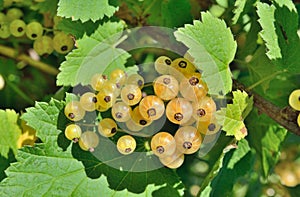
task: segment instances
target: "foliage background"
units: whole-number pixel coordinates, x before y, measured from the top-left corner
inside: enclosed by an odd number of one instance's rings
[[[46,63],[51,69],[42,70],[18,59],[18,55],[11,57],[4,52],[8,49],[13,49],[16,53],[29,55],[29,51],[32,47],[32,41],[25,38],[0,39],[0,73],[5,81],[5,86],[0,92],[0,196],[7,196],[92,196],[99,194],[106,196],[229,196],[300,196],[300,186],[287,186],[281,173],[293,168],[292,174],[297,175],[300,183],[299,136],[295,135],[297,129],[293,132],[289,131],[272,119],[282,120],[282,114],[269,114],[259,105],[261,101],[254,95],[259,95],[271,105],[270,109],[282,109],[288,106],[288,97],[291,91],[300,87],[299,37],[297,33],[299,28],[298,11],[300,7],[297,1],[281,0],[263,1],[247,0],[202,0],[145,0],[141,1],[127,0],[92,0],[88,1],[68,0],[46,0],[42,1],[22,0],[0,0],[0,8],[4,14],[11,6],[23,9],[25,21],[37,20],[49,29],[57,29],[73,35],[76,40],[76,48],[66,56],[54,52],[46,57],[42,57],[37,61]],[[89,75],[83,78],[76,78],[77,73],[83,68],[82,63],[92,49],[111,35],[127,29],[150,25],[176,28],[175,38],[189,48],[189,51],[200,65],[212,93],[222,91],[229,98],[234,98],[222,113],[226,115],[224,129],[212,150],[205,156],[194,154],[186,157],[184,165],[176,170],[161,168],[157,170],[140,173],[119,171],[104,164],[92,155],[79,149],[78,145],[71,144],[64,138],[63,133],[67,121],[62,112],[65,103],[69,98],[65,98],[66,92],[72,92],[72,87],[80,83],[87,83]],[[113,45],[121,39],[117,36],[107,42],[108,46],[95,56],[106,62],[111,58],[106,54],[120,54],[119,58],[109,63],[111,68],[119,67],[135,73],[136,69],[128,66],[154,61],[157,56],[167,53],[163,51],[143,50],[128,53]],[[37,136],[26,142],[32,145],[32,141],[37,142],[32,146],[17,147],[17,141],[26,134]],[[295,111],[286,113],[290,125],[295,124]],[[213,72],[218,72],[224,86],[219,86]],[[207,57],[212,57],[208,62],[216,65],[213,70],[204,63]],[[54,16],[60,16],[61,20],[53,27]],[[247,128],[248,136],[240,135],[242,127]],[[247,90],[253,100],[244,92],[234,91],[238,89]],[[245,84],[242,88],[231,81]],[[193,42],[188,41],[187,36],[193,38]],[[109,73],[110,69],[100,70]],[[94,74],[94,67],[89,74]],[[255,105],[251,111],[252,101]]]

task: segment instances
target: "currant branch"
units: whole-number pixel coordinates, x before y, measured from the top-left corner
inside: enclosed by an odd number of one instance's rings
[[[18,52],[14,49],[6,46],[0,45],[0,54],[19,61],[22,61],[46,73],[53,75],[57,75],[59,71],[55,68],[45,63],[33,59],[27,55],[23,54],[18,54]]]
[[[248,89],[242,84],[235,80],[233,80],[233,87],[236,89],[244,90],[245,91],[251,96],[253,96],[254,105],[259,111],[259,113],[264,113],[274,120],[289,131],[299,136],[300,136],[300,128],[297,124],[297,112],[292,109],[291,107],[287,106],[282,109],[275,105],[269,101],[266,100],[261,96]]]

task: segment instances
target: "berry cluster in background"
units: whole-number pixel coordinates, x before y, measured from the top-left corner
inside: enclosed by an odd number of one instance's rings
[[[300,89],[297,89],[295,90],[290,94],[289,99],[289,104],[294,110],[299,111],[300,111]],[[300,126],[300,113],[298,113],[297,121],[299,128]]]
[[[203,140],[206,135],[210,135],[212,141],[221,128],[214,115],[217,109],[215,101],[208,94],[208,90],[207,86],[201,77],[201,73],[197,71],[196,67],[186,58],[177,58],[173,60],[166,56],[159,56],[154,63],[154,68],[159,75],[150,83],[145,83],[144,77],[139,74],[128,74],[124,71],[120,69],[116,69],[111,72],[109,76],[99,74],[95,74],[92,78],[89,86],[90,90],[81,94],[79,100],[73,100],[67,103],[64,110],[65,116],[73,122],[68,125],[65,130],[65,135],[68,139],[78,143],[81,149],[93,152],[98,145],[101,144],[100,136],[110,138],[114,136],[118,133],[122,133],[116,141],[116,148],[121,154],[126,155],[133,153],[137,147],[136,137],[144,136],[148,140],[150,149],[158,157],[162,164],[170,168],[177,168],[181,166],[184,160],[184,154],[193,154],[199,150]],[[96,124],[97,129],[84,131],[80,125],[85,118],[87,113],[93,112],[100,113],[110,111],[110,117],[101,118]],[[176,129],[175,133],[162,129],[161,120],[173,124]],[[151,125],[160,129],[154,132],[149,129]],[[151,89],[150,94],[146,89]]]
[[[54,17],[52,23],[53,21],[53,26],[49,28],[44,27],[39,21],[24,21],[23,17],[24,17],[23,11],[20,9],[15,7],[11,7],[6,9],[0,13],[0,38],[5,39],[12,37],[19,38],[19,39],[26,38],[33,41],[33,48],[38,55],[43,56],[51,54],[55,51],[60,54],[66,54],[72,50],[74,46],[74,39],[70,36],[63,32],[55,29],[55,26],[60,19],[58,17]]]

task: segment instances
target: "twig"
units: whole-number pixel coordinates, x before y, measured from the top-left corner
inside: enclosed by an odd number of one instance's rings
[[[16,60],[25,62],[30,65],[46,73],[53,75],[57,75],[59,71],[55,68],[45,63],[38,61],[35,60],[28,56],[24,54],[18,54],[18,52],[12,48],[6,46],[0,45],[0,54],[1,54],[10,58],[16,59]]]
[[[278,71],[260,80],[248,87],[247,86],[247,90],[251,90],[258,86],[259,85],[260,85],[264,82],[268,80],[272,79],[278,75],[283,73],[287,71],[285,70],[281,70],[279,71]]]
[[[258,109],[260,113],[264,113],[267,115],[279,124],[291,132],[295,134],[300,136],[300,128],[297,124],[297,115],[299,114],[288,106],[282,109],[270,102],[264,99],[264,98],[257,94],[249,90],[242,84],[241,84],[235,80],[234,81],[233,86],[234,88],[246,91],[248,94],[253,96],[254,102],[254,106]]]

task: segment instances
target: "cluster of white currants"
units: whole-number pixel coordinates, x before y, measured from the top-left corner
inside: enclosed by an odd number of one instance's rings
[[[170,168],[177,168],[182,165],[184,158],[184,154],[193,154],[199,150],[202,142],[203,136],[216,134],[221,128],[214,115],[216,111],[216,104],[212,98],[208,95],[208,89],[201,77],[201,73],[197,71],[196,67],[186,58],[178,58],[172,61],[171,59],[165,56],[160,56],[155,61],[154,66],[159,75],[154,81],[149,84],[145,84],[144,79],[140,74],[132,74],[128,76],[123,70],[117,69],[113,70],[109,77],[101,74],[96,74],[92,77],[90,85],[94,91],[84,93],[80,97],[79,101],[72,101],[67,103],[64,110],[66,117],[75,122],[84,119],[86,112],[91,112],[95,111],[99,113],[111,110],[111,117],[100,120],[97,126],[98,133],[102,136],[110,138],[114,136],[119,130],[124,134],[117,141],[116,145],[117,149],[120,153],[125,155],[130,154],[136,149],[137,144],[134,136],[142,130],[155,123],[165,116],[168,121],[178,128],[173,136],[169,131],[161,130],[153,135],[150,143],[152,152],[159,157],[161,163]],[[84,150],[92,151],[99,145],[99,139],[97,132],[89,131],[82,132],[79,124],[74,123],[67,126],[65,132],[66,137],[75,142],[79,141],[79,146]],[[147,95],[143,89],[152,86],[154,94]],[[118,125],[123,122],[126,128],[119,129]]]
[[[33,40],[33,48],[37,53],[38,55],[42,55],[51,54],[54,50],[61,54],[65,54],[72,50],[74,46],[74,41],[72,37],[60,31],[53,31],[53,36],[45,33],[45,29],[42,24],[37,21],[32,21],[27,24],[22,18],[24,14],[21,9],[17,8],[9,8],[4,15],[1,11],[0,16],[0,38],[5,39],[9,38],[11,35],[15,37],[22,37],[26,36],[28,39]]]

